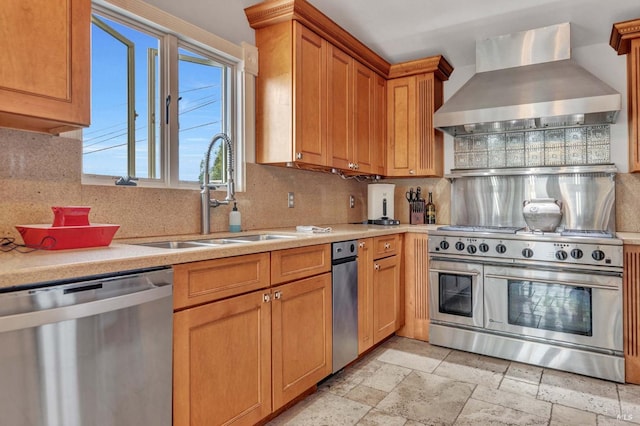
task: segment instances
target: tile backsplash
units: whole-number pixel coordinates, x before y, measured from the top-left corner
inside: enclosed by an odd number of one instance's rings
[[[610,162],[610,125],[598,125],[523,131],[464,136],[454,137],[454,163],[456,169],[498,168],[509,167],[532,167],[595,164],[605,164]]]

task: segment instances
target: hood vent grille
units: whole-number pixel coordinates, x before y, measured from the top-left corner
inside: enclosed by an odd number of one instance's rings
[[[454,136],[471,134],[516,131],[585,125],[613,124],[621,107],[621,97],[619,93],[570,59],[570,23],[557,25],[489,39],[478,43],[476,50],[476,68],[478,72],[434,114],[434,126]]]

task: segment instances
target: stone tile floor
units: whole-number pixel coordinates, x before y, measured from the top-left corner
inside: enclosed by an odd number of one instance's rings
[[[627,425],[640,424],[640,386],[620,384],[539,367],[433,346],[425,342],[394,336],[355,364],[324,381],[314,393],[271,421],[269,425],[358,425],[369,426],[378,425],[403,426],[438,425]]]

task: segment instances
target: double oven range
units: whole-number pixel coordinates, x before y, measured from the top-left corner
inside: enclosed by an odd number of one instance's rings
[[[624,367],[622,325],[622,280],[623,258],[622,242],[609,233],[601,231],[591,232],[572,231],[545,233],[534,233],[519,227],[485,227],[449,226],[429,233],[429,280],[430,340],[433,344],[591,376],[624,383]]]

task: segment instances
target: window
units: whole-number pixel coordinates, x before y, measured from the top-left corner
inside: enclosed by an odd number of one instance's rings
[[[242,87],[241,61],[228,54],[224,55],[213,48],[159,25],[155,27],[144,21],[100,7],[95,7],[92,19],[92,83],[91,126],[83,131],[83,182],[113,184],[116,177],[127,176],[137,178],[140,185],[198,188],[204,172],[204,157],[212,137],[221,132],[230,135],[235,146],[236,174],[242,169],[241,140],[243,129],[237,124],[242,122],[243,93],[236,86]],[[226,179],[226,147],[220,141],[211,149],[210,182],[224,183]]]

